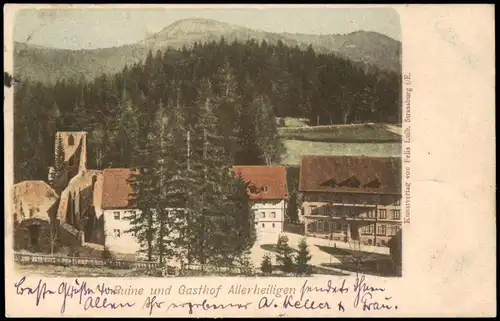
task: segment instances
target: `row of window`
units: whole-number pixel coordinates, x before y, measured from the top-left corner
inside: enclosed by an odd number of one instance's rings
[[[375,229],[374,225],[367,225],[369,226],[362,227],[360,230],[361,233],[371,235],[375,234]],[[377,235],[387,235],[387,226],[383,224],[379,224],[381,225],[377,225]],[[388,235],[396,235],[399,229],[399,226],[390,226],[389,230],[390,234]]]
[[[334,195],[325,195],[323,196],[315,196],[310,198],[306,196],[304,200],[307,201],[330,202],[342,204],[363,204],[367,205],[372,204],[372,205],[385,203],[390,204],[394,206],[401,206],[401,199],[399,199],[392,201],[382,197],[372,196],[374,197],[364,197],[360,199],[359,197],[346,196]]]
[[[319,221],[311,223],[312,229],[317,232],[336,232],[338,233],[342,232],[346,232],[348,228],[348,224],[336,223],[338,222]],[[389,226],[389,228],[384,224],[378,224],[377,227],[377,235],[387,235],[388,230],[390,235],[394,235],[399,231],[399,226]],[[374,224],[359,228],[361,234],[371,235],[375,235],[375,227]]]
[[[128,220],[135,219],[136,217],[136,211],[132,210],[128,211],[125,211],[124,215],[122,217],[121,212],[117,211],[116,210],[113,214],[115,220],[127,219]]]
[[[314,227],[317,232],[325,232],[336,231],[338,232],[343,231],[347,231],[349,225],[340,223],[325,221],[317,221],[312,223]]]
[[[266,218],[266,212],[259,212],[259,218]],[[270,212],[268,218],[276,218],[276,212]]]
[[[333,207],[324,206],[319,208],[313,205],[314,206],[310,206],[311,214],[329,214],[333,215],[337,214],[338,215],[357,216],[363,213],[359,209],[349,208],[341,208],[341,210],[337,210]],[[400,210],[392,210],[392,220],[401,220],[401,214]],[[387,209],[379,209],[379,219],[387,219]],[[368,218],[375,218],[376,214],[375,210],[370,210],[368,211],[364,211],[367,215]],[[343,214],[339,214],[340,211]]]
[[[392,219],[395,220],[399,220],[401,219],[401,215],[400,210],[392,210]],[[385,209],[380,209],[379,212],[379,218],[382,219],[387,219],[387,210]]]
[[[266,226],[266,224],[265,223],[261,223],[262,228],[265,228]],[[275,223],[273,223],[271,224],[274,229],[276,227]],[[258,222],[255,222],[256,227],[258,224]]]

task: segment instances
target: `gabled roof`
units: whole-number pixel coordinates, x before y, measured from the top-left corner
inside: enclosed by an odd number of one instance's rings
[[[401,194],[401,158],[389,157],[342,156],[308,156],[301,156],[300,169],[299,190],[305,192],[335,192],[358,193],[378,193]],[[327,184],[327,182],[334,182],[337,184]]]
[[[234,166],[233,169],[236,176],[241,176],[245,182],[249,182],[250,186],[249,197],[254,200],[277,200],[287,198],[287,192],[286,167],[282,166]]]
[[[132,187],[128,181],[134,172],[132,169],[120,168],[107,168],[109,169],[104,169],[103,174],[102,200],[101,207],[103,209],[121,209],[130,207],[129,202],[131,198],[131,194],[133,191]]]

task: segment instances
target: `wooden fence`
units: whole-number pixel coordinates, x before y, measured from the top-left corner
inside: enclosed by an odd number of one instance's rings
[[[222,266],[204,265],[192,264],[184,265],[180,270],[180,274],[193,274],[191,273],[202,275],[206,274],[209,275],[213,274],[234,275],[251,275],[255,273],[254,268],[244,267],[238,267],[232,266],[230,267]]]
[[[157,262],[137,261],[132,261],[108,259],[89,258],[77,257],[50,256],[44,255],[28,254],[14,253],[14,261],[20,264],[38,264],[55,265],[68,266],[97,267],[102,267],[122,269],[147,269],[145,270],[161,269],[165,268],[165,265]]]

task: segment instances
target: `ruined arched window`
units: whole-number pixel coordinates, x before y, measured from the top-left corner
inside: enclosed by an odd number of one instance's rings
[[[69,135],[68,140],[68,144],[69,146],[73,146],[74,144],[74,137],[71,135]]]

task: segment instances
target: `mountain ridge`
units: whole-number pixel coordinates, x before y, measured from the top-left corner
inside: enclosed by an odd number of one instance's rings
[[[149,50],[160,51],[190,47],[196,42],[201,43],[218,41],[222,38],[229,42],[236,40],[243,41],[254,39],[259,42],[264,41],[270,44],[275,44],[280,41],[287,46],[296,46],[305,51],[310,46],[318,53],[332,53],[353,61],[375,66],[380,69],[395,72],[401,72],[401,42],[378,32],[360,30],[345,34],[314,35],[293,33],[274,33],[205,18],[187,18],[178,20],[166,26],[155,34],[137,42],[120,46],[92,49],[62,49],[30,44],[19,42],[14,42],[14,73],[17,77],[53,83],[62,78],[74,78],[83,76],[88,79],[96,78],[103,73],[108,74],[119,72],[127,65],[138,63],[144,60]],[[42,78],[51,78],[46,81]]]

